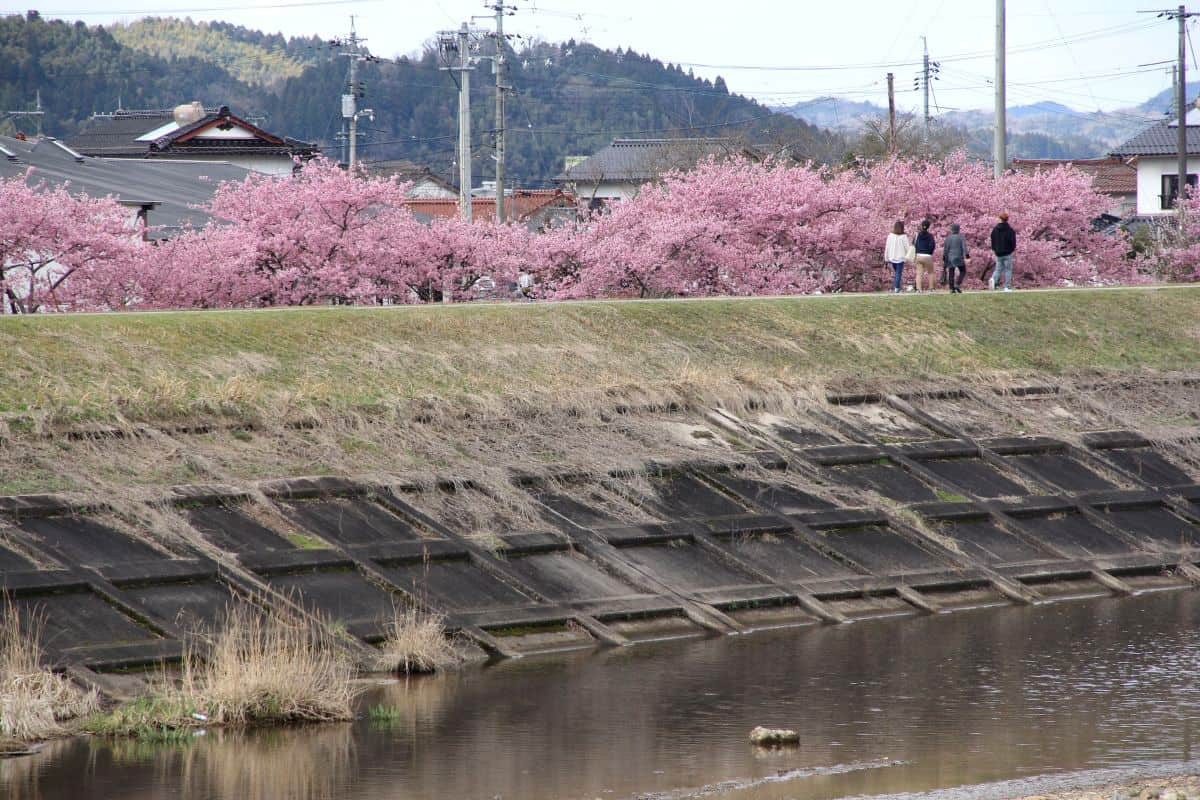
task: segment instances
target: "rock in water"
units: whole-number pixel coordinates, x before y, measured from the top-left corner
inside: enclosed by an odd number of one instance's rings
[[[794,745],[799,744],[799,735],[797,731],[789,729],[774,729],[758,726],[753,729],[750,734],[750,741],[754,744],[762,746],[771,746]]]

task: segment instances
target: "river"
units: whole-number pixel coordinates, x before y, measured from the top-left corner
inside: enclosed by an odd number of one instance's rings
[[[947,789],[1006,781],[1036,790],[1060,779],[1189,768],[1200,705],[1200,592],[1172,591],[1121,599],[1108,598],[964,611],[948,615],[870,620],[839,626],[780,629],[740,636],[668,641],[617,649],[568,652],[471,667],[445,675],[373,685],[362,699],[363,716],[354,723],[246,732],[203,731],[187,741],[157,744],[78,738],[51,744],[35,756],[0,761],[0,792],[8,797],[58,800],[96,798],[340,798],[426,800],[605,800],[705,798],[782,800],[931,792],[944,797],[983,797],[984,791]],[[748,731],[758,724],[796,728],[802,736],[798,749],[764,750],[749,745]],[[367,711],[379,706],[396,709],[384,719]]]

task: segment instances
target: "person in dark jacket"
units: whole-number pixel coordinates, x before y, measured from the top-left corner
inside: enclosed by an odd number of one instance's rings
[[[951,232],[943,242],[943,262],[950,293],[961,293],[961,286],[966,270],[966,263],[969,256],[969,250],[965,238],[960,232],[960,226],[956,222],[949,227]]]
[[[929,220],[925,220],[921,223],[920,230],[914,242],[915,255],[915,288],[917,292],[922,292],[923,277],[928,274],[928,290],[934,290],[933,254],[936,247],[935,237],[929,232],[930,224]]]
[[[999,215],[999,222],[992,230],[990,239],[991,247],[996,259],[996,266],[989,284],[991,288],[1000,289],[1003,283],[1003,291],[1011,291],[1013,255],[1017,245],[1016,233],[1008,222],[1009,215],[1002,211]]]

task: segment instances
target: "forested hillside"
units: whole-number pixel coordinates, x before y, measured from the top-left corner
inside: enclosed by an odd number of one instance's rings
[[[265,115],[268,130],[318,142],[336,156],[341,123],[339,98],[346,85],[348,59],[336,57],[337,47],[314,37],[290,40],[231,25],[157,19],[115,29],[45,20],[32,13],[0,19],[0,105],[9,109],[29,107],[39,89],[46,111],[45,126],[48,133],[66,136],[94,112],[124,108],[166,108],[195,99],[209,106],[226,104],[242,115]],[[559,45],[538,42],[510,55],[512,94],[509,103],[508,173],[524,185],[541,185],[561,171],[565,156],[589,154],[615,137],[729,136],[821,161],[838,161],[846,151],[843,138],[729,92],[722,79],[709,82],[646,55],[570,42]],[[359,75],[366,93],[359,106],[375,110],[375,121],[361,120],[360,152],[365,159],[407,158],[452,175],[457,125],[457,87],[433,51],[417,57],[363,64]],[[493,91],[489,62],[482,62],[472,83],[474,161],[477,180],[493,172]],[[0,131],[12,129],[12,122],[0,123]]]

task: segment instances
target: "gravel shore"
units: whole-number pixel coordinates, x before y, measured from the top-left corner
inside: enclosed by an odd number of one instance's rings
[[[1200,800],[1200,776],[1191,775],[1178,777],[1143,780],[1114,784],[1096,788],[1025,796],[1018,800]]]

